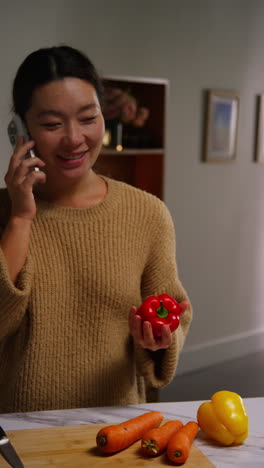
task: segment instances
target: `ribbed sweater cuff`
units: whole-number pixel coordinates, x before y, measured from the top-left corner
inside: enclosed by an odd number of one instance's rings
[[[2,249],[0,247],[0,340],[15,331],[19,325],[25,312],[28,299],[31,288],[33,271],[33,266],[29,257],[21,271],[16,286],[11,280],[9,275],[8,268]]]
[[[168,349],[160,350],[154,352],[144,349],[139,345],[135,344],[135,352],[137,365],[139,373],[143,376],[148,386],[158,388],[168,385],[172,380],[175,374],[178,362],[179,354],[185,339],[181,326],[179,326],[177,330],[173,334],[173,340],[172,344]]]

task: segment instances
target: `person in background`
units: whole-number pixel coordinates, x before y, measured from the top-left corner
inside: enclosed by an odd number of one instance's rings
[[[175,238],[173,222],[165,204],[153,195],[131,186],[96,173],[93,167],[100,153],[104,134],[103,101],[103,87],[95,67],[86,55],[68,45],[41,49],[31,53],[19,67],[13,85],[13,110],[23,121],[30,137],[29,142],[19,137],[5,177],[6,188],[0,190],[0,413],[134,404],[148,401],[148,391],[166,386],[174,377],[179,356],[192,319],[192,312],[188,297],[178,277],[175,255]],[[173,334],[165,324],[160,339],[154,338],[150,322],[141,322],[137,309],[146,297],[163,293],[173,296],[181,305],[183,312],[178,329]],[[34,150],[35,157],[25,158],[29,150]]]

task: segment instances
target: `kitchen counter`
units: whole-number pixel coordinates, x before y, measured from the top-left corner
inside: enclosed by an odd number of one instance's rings
[[[157,403],[116,407],[106,407],[51,411],[10,414],[4,414],[0,415],[0,424],[6,431],[11,430],[41,428],[60,426],[90,424],[115,423],[123,421],[139,415],[149,410],[157,410],[162,412],[165,419],[179,419],[185,423],[196,418],[197,409],[202,402],[199,401],[185,402]],[[244,468],[263,468],[264,464],[264,397],[262,398],[245,398],[244,401],[249,418],[249,436],[243,445],[235,447],[221,447],[214,445],[210,442],[200,433],[195,442],[196,446],[215,464],[216,468]]]

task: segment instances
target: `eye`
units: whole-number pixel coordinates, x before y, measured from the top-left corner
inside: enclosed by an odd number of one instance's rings
[[[59,127],[60,125],[60,123],[58,122],[45,122],[47,123],[42,123],[41,126],[48,129],[53,130]]]
[[[81,122],[85,124],[93,122],[96,118],[98,116],[90,116],[92,117],[88,117],[81,119]]]

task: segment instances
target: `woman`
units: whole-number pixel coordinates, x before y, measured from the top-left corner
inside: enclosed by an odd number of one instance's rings
[[[13,412],[140,403],[146,401],[146,391],[151,388],[159,388],[169,383],[174,376],[179,354],[191,321],[191,311],[186,294],[178,278],[175,260],[175,240],[172,220],[164,204],[154,196],[128,185],[96,174],[93,169],[100,152],[104,131],[102,108],[103,89],[95,68],[88,58],[73,48],[64,46],[38,50],[27,57],[18,70],[13,87],[14,110],[24,122],[31,140],[25,143],[21,137],[11,158],[5,180],[7,187],[0,192],[0,221],[1,233],[0,266],[0,412]],[[150,322],[142,324],[137,309],[145,297],[161,293],[170,294],[180,302],[184,311],[179,328],[173,333],[164,325],[160,340],[154,339]],[[24,158],[30,149],[34,149],[36,158]],[[40,171],[32,170],[36,165]]]

